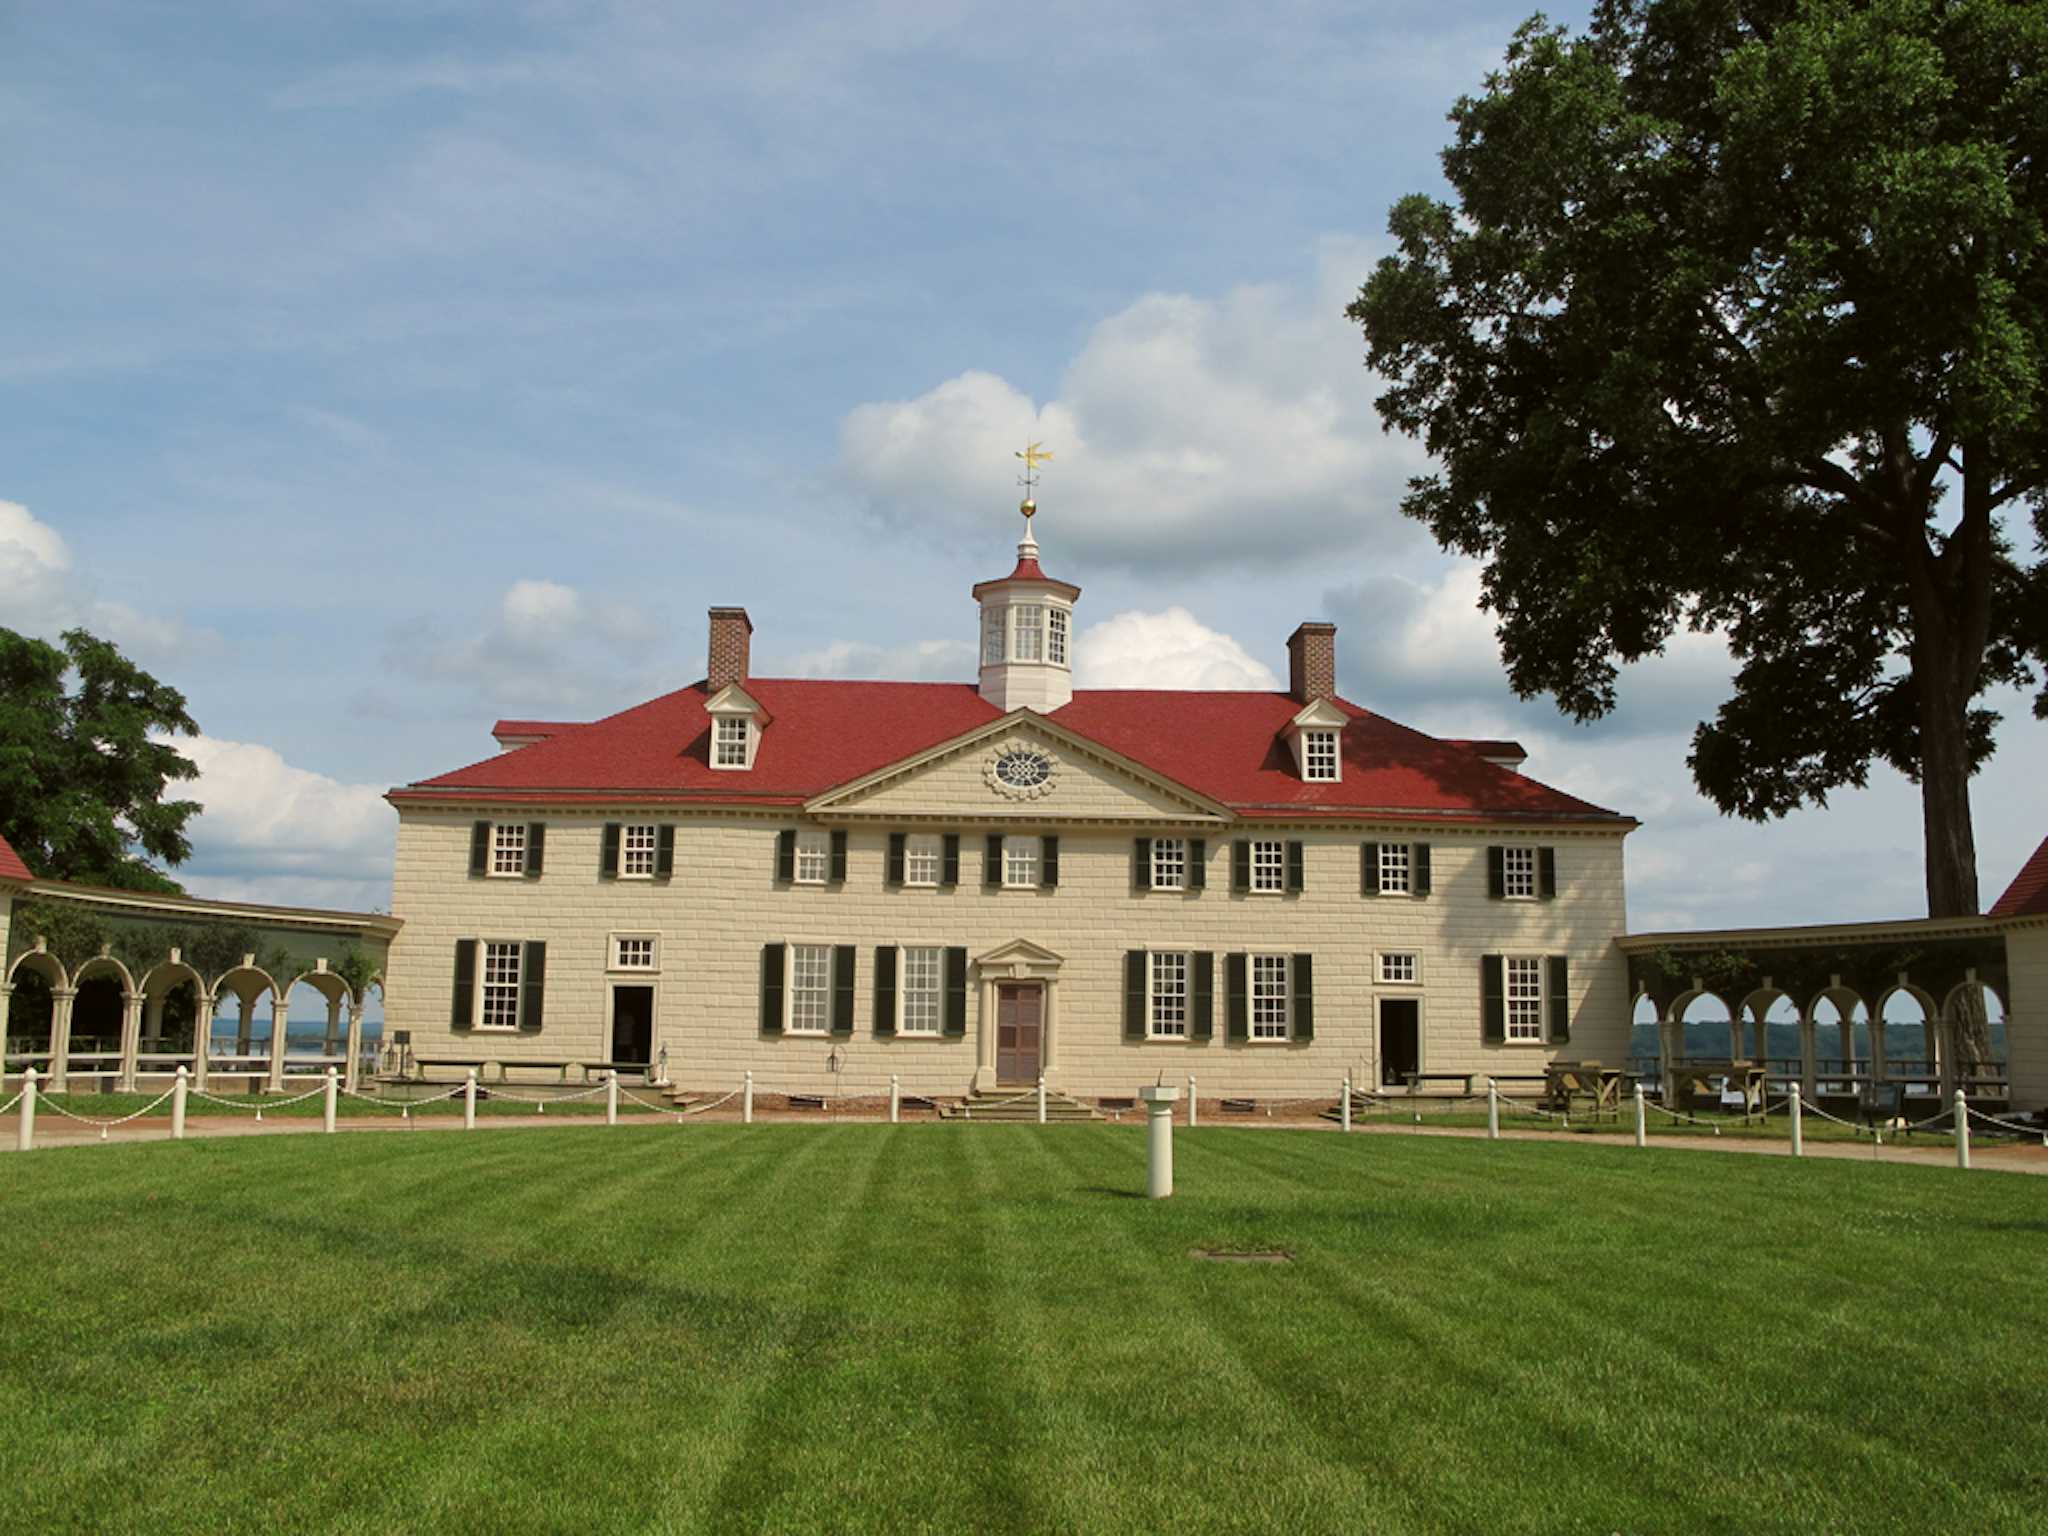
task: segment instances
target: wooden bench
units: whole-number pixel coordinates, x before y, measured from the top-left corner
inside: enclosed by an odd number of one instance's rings
[[[481,1079],[490,1063],[489,1059],[477,1058],[415,1057],[412,1062],[417,1078],[424,1080],[428,1068],[451,1068],[476,1071]]]
[[[1457,1083],[1462,1094],[1471,1095],[1473,1073],[1445,1072],[1409,1072],[1404,1074],[1409,1094],[1417,1094],[1422,1083],[1439,1082]]]

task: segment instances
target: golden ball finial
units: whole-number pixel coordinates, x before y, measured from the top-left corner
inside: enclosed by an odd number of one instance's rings
[[[1033,517],[1036,511],[1036,501],[1028,498],[1020,503],[1020,511],[1027,520]]]

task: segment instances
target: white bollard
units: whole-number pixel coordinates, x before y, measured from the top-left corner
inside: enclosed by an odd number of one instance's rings
[[[1197,1106],[1197,1080],[1195,1074],[1190,1074],[1188,1080],[1188,1126],[1192,1129],[1197,1126],[1198,1113]]]
[[[619,1087],[617,1073],[613,1072],[607,1077],[606,1114],[606,1124],[615,1126],[618,1122]]]
[[[1960,1087],[1955,1091],[1954,1107],[1957,1165],[1959,1169],[1967,1170],[1971,1167],[1970,1138],[1967,1114],[1967,1104],[1964,1090]]]
[[[1352,1104],[1351,1100],[1352,1088],[1351,1080],[1348,1074],[1342,1079],[1340,1121],[1341,1131],[1348,1133],[1352,1127]]]
[[[336,1133],[337,1126],[338,1080],[336,1069],[330,1065],[326,1070],[323,1103],[323,1132],[330,1134]]]
[[[476,1105],[477,1083],[476,1070],[472,1068],[467,1071],[464,1086],[464,1130],[474,1130],[476,1123]]]
[[[750,1069],[743,1074],[742,1124],[751,1124],[753,1120],[753,1074]]]
[[[1789,1102],[1789,1119],[1791,1155],[1796,1158],[1803,1157],[1803,1104],[1801,1094],[1795,1091]]]
[[[171,1135],[174,1140],[185,1140],[185,1125],[187,1105],[188,1079],[187,1069],[181,1065],[176,1070],[173,1089]]]
[[[28,1066],[23,1075],[18,1124],[17,1149],[24,1152],[32,1150],[37,1089],[37,1072],[33,1066]]]
[[[891,1074],[890,1081],[889,1116],[891,1125],[900,1123],[900,1078],[898,1074]]]
[[[1173,1190],[1172,1147],[1172,1105],[1180,1092],[1179,1087],[1169,1087],[1162,1084],[1140,1089],[1138,1097],[1148,1110],[1148,1197],[1154,1200],[1169,1197]]]
[[[1634,1087],[1635,1133],[1635,1146],[1646,1147],[1647,1139],[1646,1104],[1643,1085],[1639,1080]]]
[[[1037,1077],[1036,1094],[1037,1122],[1042,1125],[1047,1123],[1047,1109],[1045,1074],[1041,1072]]]
[[[1488,1138],[1494,1140],[1500,1139],[1499,1109],[1497,1083],[1489,1077],[1488,1082],[1488,1107],[1487,1130]]]

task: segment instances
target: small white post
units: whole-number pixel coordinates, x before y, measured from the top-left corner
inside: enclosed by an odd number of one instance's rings
[[[1647,1141],[1646,1101],[1642,1083],[1638,1081],[1634,1085],[1635,1143],[1636,1147],[1646,1147]]]
[[[1045,1074],[1041,1072],[1037,1077],[1036,1094],[1037,1122],[1042,1125],[1047,1123],[1047,1109]]]
[[[1957,1087],[1954,1098],[1954,1111],[1957,1165],[1959,1169],[1967,1170],[1971,1167],[1970,1138],[1967,1114],[1967,1103],[1964,1089]]]
[[[616,1125],[618,1121],[619,1088],[617,1072],[612,1072],[607,1079],[606,1110],[606,1125]]]
[[[1341,1090],[1341,1099],[1340,1122],[1342,1131],[1348,1133],[1351,1129],[1352,1115],[1351,1080],[1348,1074],[1342,1079]]]
[[[743,1074],[742,1124],[751,1124],[753,1120],[753,1074],[750,1069]]]
[[[1141,1088],[1138,1096],[1148,1112],[1148,1197],[1154,1200],[1169,1197],[1173,1191],[1172,1146],[1172,1104],[1181,1090],[1162,1085]]]
[[[474,1130],[476,1123],[476,1102],[477,1084],[476,1069],[470,1068],[467,1072],[464,1085],[464,1130]]]
[[[1188,1079],[1188,1124],[1191,1129],[1196,1127],[1198,1119],[1197,1102],[1197,1080],[1195,1075],[1191,1073]]]
[[[176,1070],[173,1089],[171,1135],[174,1140],[185,1140],[188,1084],[188,1071],[181,1064]]]
[[[889,1117],[891,1125],[900,1123],[900,1076],[892,1073],[890,1077]]]
[[[17,1149],[24,1152],[32,1150],[37,1090],[37,1071],[32,1065],[24,1070],[19,1111]]]
[[[325,1074],[323,1105],[323,1131],[331,1135],[337,1130],[338,1080],[336,1069],[330,1065]]]
[[[1496,1140],[1500,1139],[1499,1107],[1497,1083],[1489,1077],[1488,1088],[1487,1133],[1489,1139]]]
[[[1796,1158],[1803,1157],[1803,1102],[1801,1092],[1795,1091],[1789,1100],[1789,1116],[1791,1155]]]

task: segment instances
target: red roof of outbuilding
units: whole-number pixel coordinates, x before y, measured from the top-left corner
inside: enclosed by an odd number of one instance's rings
[[[972,731],[1001,717],[973,685],[749,678],[744,687],[775,721],[762,735],[753,767],[744,772],[714,770],[709,763],[705,686],[696,684],[618,714],[393,792],[395,799],[428,799],[466,791],[492,798],[604,800],[680,799],[733,804],[797,804]],[[1341,700],[1333,702],[1352,719],[1342,734],[1343,778],[1334,784],[1301,780],[1283,733],[1302,705],[1284,692],[1082,691],[1045,719],[1247,817],[1354,816],[1369,813],[1439,817],[1627,820],[1611,812],[1484,761],[1467,747],[1427,736]]]
[[[25,882],[34,879],[33,874],[4,838],[0,838],[0,879]]]
[[[2048,915],[2048,837],[2044,839],[1990,909],[1988,915],[1996,917],[2010,917]]]

